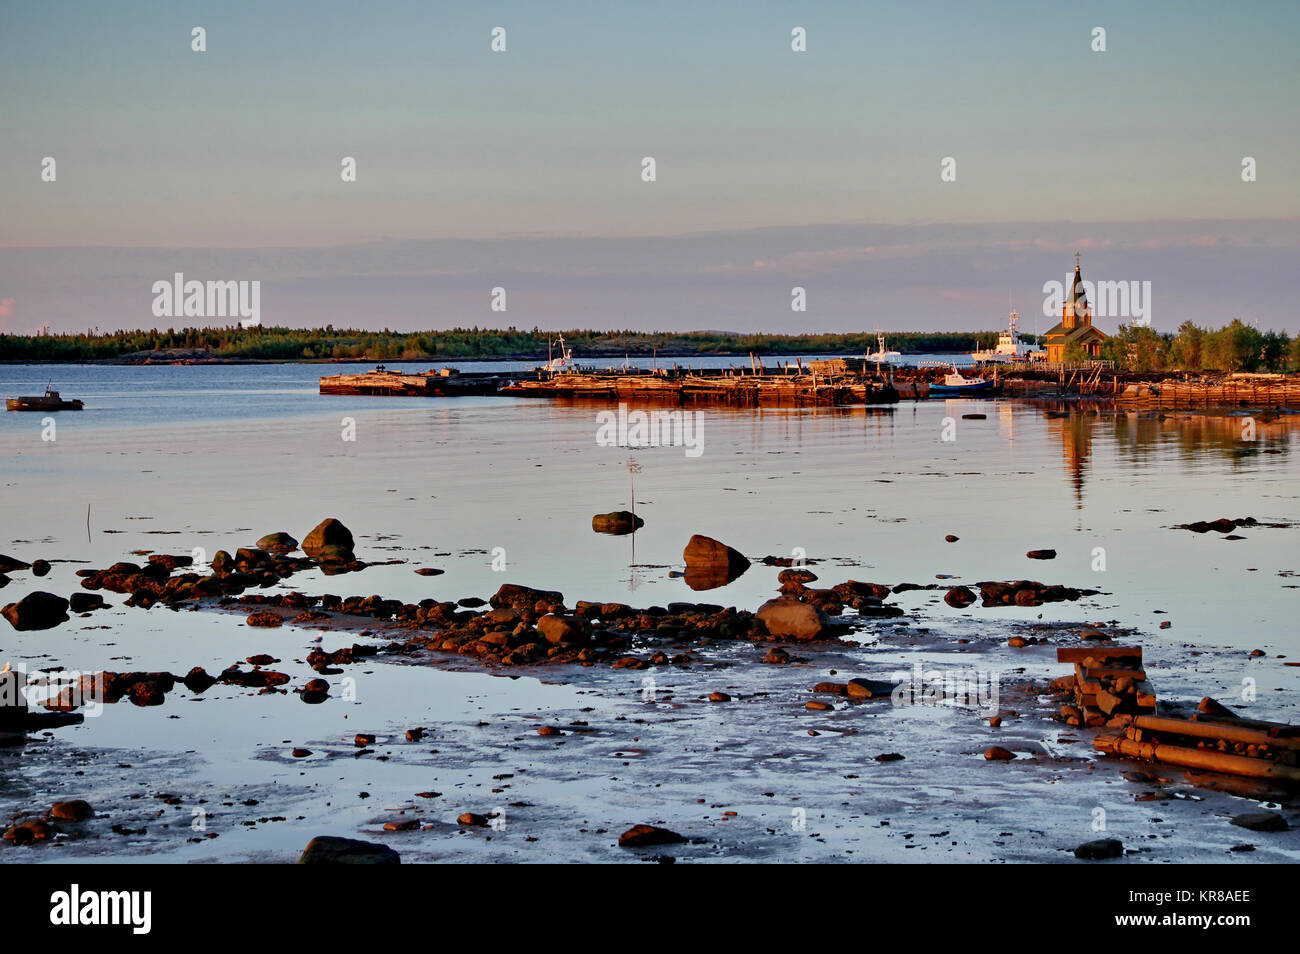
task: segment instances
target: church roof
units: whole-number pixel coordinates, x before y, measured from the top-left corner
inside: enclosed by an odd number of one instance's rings
[[[1102,339],[1108,337],[1104,332],[1092,325],[1079,325],[1071,329],[1066,329],[1063,324],[1058,324],[1044,334],[1046,338],[1064,338],[1066,343],[1076,342],[1092,336]]]

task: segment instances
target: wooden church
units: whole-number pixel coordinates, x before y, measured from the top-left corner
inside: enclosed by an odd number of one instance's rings
[[[1068,348],[1072,345],[1078,345],[1089,359],[1099,359],[1101,344],[1109,336],[1092,325],[1092,312],[1082,280],[1078,253],[1076,253],[1076,268],[1072,284],[1062,308],[1062,321],[1045,333],[1045,338],[1048,362],[1063,362]]]

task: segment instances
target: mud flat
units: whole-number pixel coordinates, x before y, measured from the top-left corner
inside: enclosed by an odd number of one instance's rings
[[[1275,786],[1097,758],[1089,729],[1064,722],[1056,650],[1136,637],[1111,625],[988,619],[982,610],[1006,606],[1029,615],[1048,598],[1075,603],[1091,614],[1096,591],[1022,581],[812,585],[834,569],[751,565],[742,572],[769,574],[778,613],[692,603],[653,607],[564,600],[563,594],[506,583],[491,598],[409,604],[372,596],[260,592],[262,585],[337,563],[331,583],[350,581],[367,566],[346,545],[345,529],[326,521],[308,536],[315,558],[244,547],[198,584],[181,559],[82,572],[90,592],[129,593],[128,604],[87,611],[84,624],[108,617],[193,620],[203,635],[173,649],[176,673],[142,671],[130,685],[155,682],[156,694],[121,691],[82,725],[37,733],[25,747],[0,754],[6,810],[17,825],[51,813],[53,802],[84,799],[94,816],[46,821],[46,838],[0,848],[0,862],[135,857],[162,860],[293,860],[317,834],[341,835],[389,845],[406,860],[1074,861],[1076,848],[1105,834],[1122,840],[1126,860],[1300,860],[1292,794]],[[1146,659],[1149,677],[1172,704],[1192,700],[1166,673],[1190,672],[1192,654],[1165,650]],[[684,840],[636,849],[619,845],[620,836],[639,824],[667,828]],[[1289,830],[1251,830],[1231,822],[1245,812],[1280,806]],[[983,595],[958,616],[934,621],[935,608],[961,585]],[[212,666],[210,680],[196,679],[200,649],[239,664]],[[147,725],[153,746],[129,741]]]

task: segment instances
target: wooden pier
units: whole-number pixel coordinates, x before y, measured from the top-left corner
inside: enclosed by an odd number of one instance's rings
[[[651,399],[683,404],[718,403],[736,406],[756,406],[763,404],[881,404],[898,402],[900,393],[888,380],[874,375],[852,371],[843,360],[792,365],[773,373],[756,364],[745,374],[742,368],[693,371],[676,368],[651,371],[571,371],[559,374],[540,373],[504,386],[500,393],[518,396],[580,398],[610,401]]]
[[[381,367],[361,374],[345,374],[323,377],[319,381],[319,393],[323,395],[358,395],[424,397],[495,394],[510,378],[504,374],[475,372],[463,373],[450,369],[412,373],[385,370]]]

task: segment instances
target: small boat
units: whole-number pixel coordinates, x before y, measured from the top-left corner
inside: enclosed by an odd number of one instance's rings
[[[82,410],[85,403],[79,399],[67,401],[62,399],[59,392],[48,387],[43,396],[22,396],[14,398],[6,398],[6,410],[11,411],[39,411]]]
[[[865,356],[867,360],[876,362],[878,365],[882,363],[890,363],[902,357],[900,352],[892,350],[886,350],[886,343],[884,333],[877,329],[878,351],[872,354],[869,350]]]
[[[991,391],[994,387],[994,381],[976,376],[969,378],[963,377],[954,366],[952,371],[944,377],[942,383],[929,384],[929,395],[936,395],[976,394]]]

